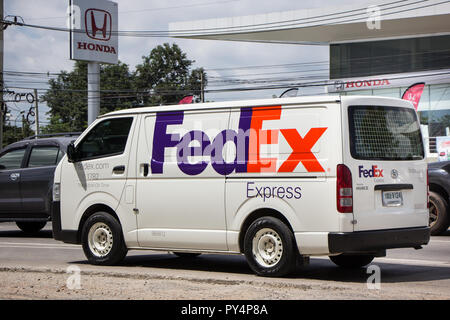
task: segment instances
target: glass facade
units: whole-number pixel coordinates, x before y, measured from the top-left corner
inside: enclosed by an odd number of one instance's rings
[[[330,44],[330,79],[335,79],[377,75],[384,74],[401,73],[445,69],[450,68],[450,35],[436,36],[415,38],[388,40],[337,44]]]

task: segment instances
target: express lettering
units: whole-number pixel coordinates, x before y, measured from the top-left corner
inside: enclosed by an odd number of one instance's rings
[[[262,186],[260,187],[256,186],[254,182],[247,182],[247,198],[258,198],[258,197],[262,198],[264,202],[268,199],[277,197],[281,199],[300,199],[302,196],[301,191],[301,187],[295,186],[297,187],[290,186],[284,187],[286,186]]]
[[[260,145],[278,144],[279,132],[282,134],[292,149],[292,154],[278,167],[278,172],[292,172],[298,164],[302,163],[308,172],[321,172],[325,171],[311,150],[323,134],[327,128],[311,128],[303,138],[296,129],[262,130],[263,122],[267,120],[279,120],[281,115],[281,106],[274,106],[270,107],[250,108],[241,108],[238,130],[228,129],[222,131],[214,137],[210,137],[204,132],[200,130],[192,130],[181,136],[177,133],[168,133],[166,128],[170,125],[182,125],[184,118],[183,111],[157,113],[155,122],[151,168],[153,174],[163,174],[165,148],[176,148],[177,165],[183,173],[190,175],[197,175],[203,172],[210,162],[214,170],[221,175],[228,175],[234,172],[238,173],[251,172],[277,172],[277,158],[261,158]],[[236,148],[236,155],[234,161],[226,163],[223,157],[223,149],[226,143],[233,143]],[[192,164],[187,159],[192,156],[203,156],[202,160]],[[210,158],[210,161],[204,160],[205,156]]]

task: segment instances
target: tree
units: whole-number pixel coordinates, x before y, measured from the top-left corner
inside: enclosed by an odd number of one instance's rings
[[[170,45],[166,43],[153,48],[148,56],[142,56],[143,62],[136,66],[136,71],[132,73],[126,64],[120,62],[116,65],[102,65],[100,71],[100,107],[100,114],[116,110],[134,107],[178,103],[185,95],[195,95],[200,96],[201,87],[206,85],[207,78],[203,68],[189,70],[194,61],[189,59],[176,44]],[[43,133],[82,131],[87,127],[87,62],[76,61],[72,72],[62,71],[58,77],[49,81],[50,88],[43,97],[49,107],[50,123],[47,127],[41,128]]]
[[[135,86],[142,95],[142,101],[144,105],[176,104],[186,95],[200,95],[201,83],[200,79],[203,75],[203,85],[206,85],[207,78],[203,68],[198,68],[190,71],[190,67],[195,61],[187,59],[187,55],[181,50],[177,44],[172,44],[164,43],[163,45],[159,45],[152,50],[148,56],[142,56],[143,62],[136,66],[135,77]]]
[[[47,133],[58,132],[83,131],[87,126],[87,62],[80,61],[76,61],[72,72],[62,71],[58,77],[49,81],[50,88],[43,97],[50,109],[49,113],[50,117],[50,124],[41,131]],[[133,92],[133,83],[132,76],[126,64],[120,62],[116,65],[102,65],[100,71],[100,96],[101,114],[120,109],[129,108],[136,102],[136,98]]]
[[[3,147],[4,147],[10,144],[23,139],[30,136],[34,135],[34,131],[31,128],[28,122],[25,120],[26,121],[22,121],[22,127],[12,126],[5,123],[3,129]]]

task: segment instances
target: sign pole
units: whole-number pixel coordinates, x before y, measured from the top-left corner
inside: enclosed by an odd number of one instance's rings
[[[100,110],[100,63],[96,62],[89,62],[88,65],[88,127],[98,117]]]
[[[118,4],[114,2],[106,0],[70,0],[70,16],[69,25],[71,30],[70,35],[70,59],[75,60],[88,61],[88,71],[87,80],[88,84],[87,105],[88,126],[96,120],[100,112],[100,63],[118,64]]]

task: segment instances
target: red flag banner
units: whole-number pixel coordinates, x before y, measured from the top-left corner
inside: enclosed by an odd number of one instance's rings
[[[423,83],[417,83],[413,85],[410,86],[404,93],[402,97],[402,99],[412,102],[417,112],[419,102],[423,91],[425,86],[425,83],[421,82]]]
[[[192,96],[187,96],[180,100],[178,104],[189,104],[193,102],[193,96],[191,95]]]

